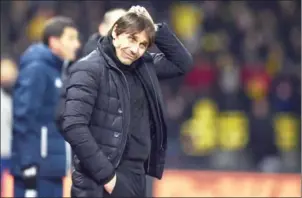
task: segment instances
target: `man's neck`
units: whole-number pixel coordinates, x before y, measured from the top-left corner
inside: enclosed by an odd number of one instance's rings
[[[60,52],[55,50],[50,47],[49,46],[50,51],[57,57],[63,61],[64,61],[63,55],[62,57]]]

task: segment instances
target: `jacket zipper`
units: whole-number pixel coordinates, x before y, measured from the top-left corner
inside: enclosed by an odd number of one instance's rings
[[[129,89],[127,80],[125,76],[121,70],[115,67],[112,68],[114,68],[118,71],[120,72],[123,77],[125,81],[126,86],[129,99],[130,102],[130,91]],[[119,154],[117,155],[118,159],[116,166],[116,168],[119,164],[121,160],[121,154]],[[126,140],[126,141],[123,142],[125,142],[122,146],[122,152],[121,152],[122,154],[124,150],[126,145],[127,144],[127,138]],[[128,132],[127,134],[123,133],[122,132],[123,136],[122,139],[124,139],[125,137],[126,134],[126,137],[128,136]],[[126,129],[128,127],[127,125]],[[124,118],[124,113],[123,116]]]
[[[109,65],[111,65],[111,67],[117,70],[123,77],[125,81],[126,86],[129,99],[130,102],[130,93],[127,80],[125,76],[121,70],[113,63],[110,63],[110,61],[109,61]],[[121,157],[119,153],[114,157],[114,158],[118,157],[117,164],[116,162],[116,167],[118,166],[121,160]],[[103,50],[98,47],[98,52],[104,56],[107,56]],[[127,142],[127,138],[126,140],[124,144],[123,144],[121,148],[122,148],[122,153],[121,151],[122,155],[125,148]],[[123,131],[122,135],[123,133],[122,141],[125,137],[124,136],[126,135],[126,138],[128,135],[128,133],[126,134]],[[123,113],[123,120],[125,120],[125,117]],[[128,127],[129,126],[126,126],[126,130]]]

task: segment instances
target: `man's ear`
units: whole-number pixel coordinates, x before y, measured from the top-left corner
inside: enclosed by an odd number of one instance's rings
[[[59,45],[58,41],[59,43],[58,38],[52,36],[50,37],[49,38],[49,46],[51,49],[55,49],[55,50],[61,47]]]

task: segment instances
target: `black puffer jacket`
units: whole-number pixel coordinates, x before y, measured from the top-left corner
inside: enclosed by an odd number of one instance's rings
[[[101,196],[103,192],[102,185],[108,182],[114,176],[115,168],[119,165],[125,146],[127,139],[128,129],[130,121],[130,107],[129,88],[124,74],[120,71],[116,65],[104,52],[101,40],[98,44],[98,48],[75,64],[66,83],[62,99],[59,110],[58,122],[65,140],[69,142],[74,152],[74,170],[72,174],[72,196]],[[145,164],[146,174],[161,179],[164,167],[165,153],[167,145],[165,116],[162,97],[158,80],[167,78],[176,77],[185,74],[190,68],[192,64],[192,59],[190,54],[170,30],[165,23],[161,25],[157,33],[155,44],[164,53],[156,54],[152,54],[146,53],[142,58],[142,64],[137,67],[137,74],[142,81],[146,91],[152,117],[151,126],[145,126],[151,129],[152,144],[150,158]]]
[[[81,57],[83,57],[87,55],[97,48],[97,44],[101,37],[102,36],[98,33],[100,32],[95,32],[97,33],[92,34],[89,38],[87,42],[85,44],[82,50]]]
[[[81,57],[79,58],[86,56],[96,49],[97,49],[97,44],[99,40],[100,40],[102,36],[97,32],[93,34],[92,34],[87,41],[82,49],[78,51],[78,57]],[[74,64],[73,60],[72,62],[67,62],[63,63],[68,65],[64,65],[63,80],[64,82],[67,76],[69,75],[71,70],[74,65]]]

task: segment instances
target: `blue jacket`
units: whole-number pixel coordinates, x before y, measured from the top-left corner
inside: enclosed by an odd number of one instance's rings
[[[27,166],[34,165],[38,166],[40,176],[48,176],[61,177],[65,175],[70,165],[70,153],[69,144],[66,143],[56,127],[55,120],[55,113],[60,93],[60,89],[62,85],[61,76],[63,61],[52,53],[48,47],[43,44],[33,44],[25,51],[20,60],[20,72],[15,86],[13,98],[13,132],[12,155],[12,175],[20,175],[21,169]]]

